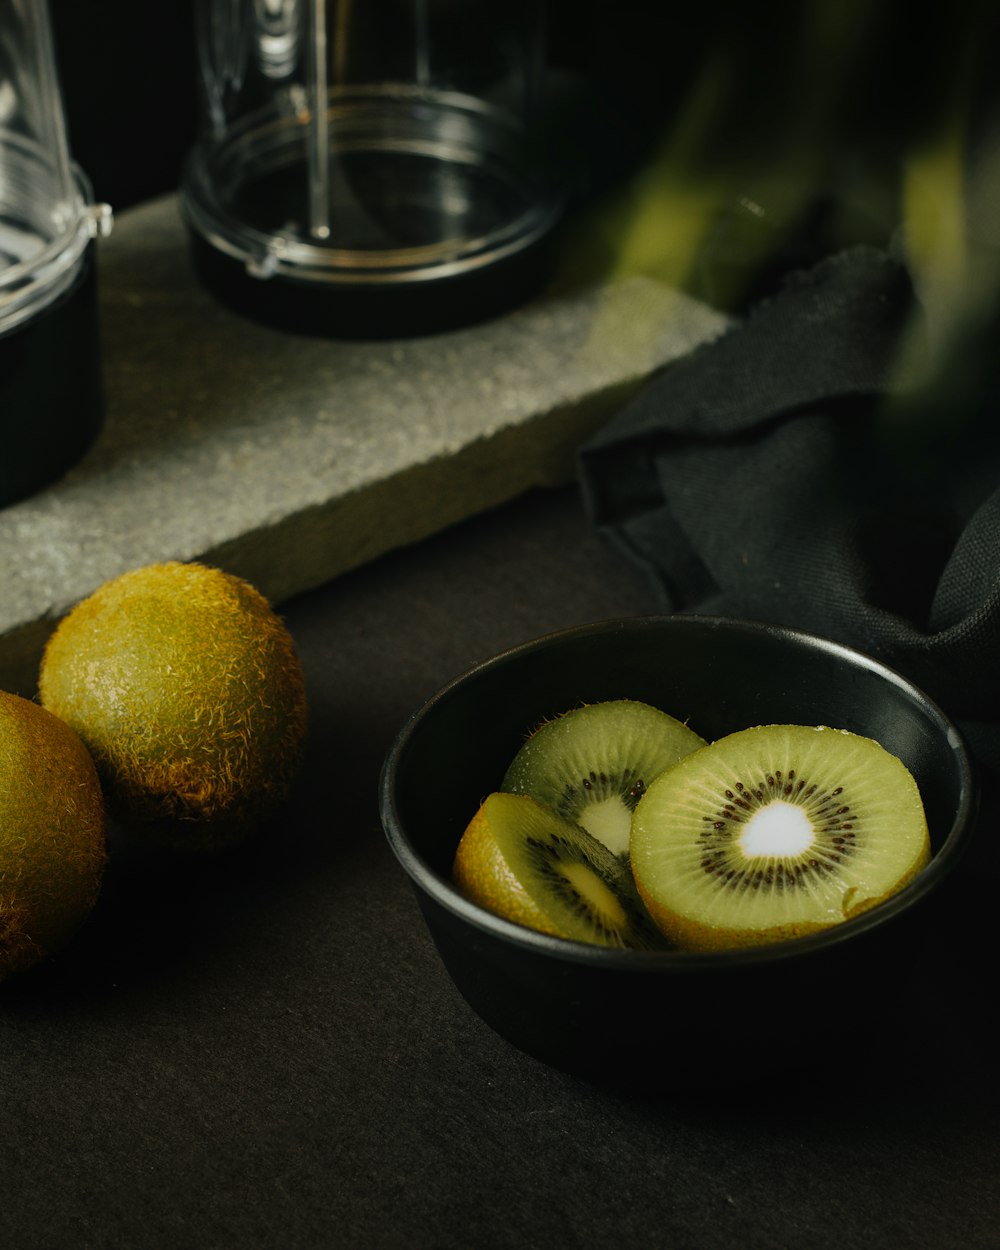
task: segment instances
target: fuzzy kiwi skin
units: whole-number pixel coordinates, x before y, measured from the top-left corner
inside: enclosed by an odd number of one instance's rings
[[[33,966],[64,945],[92,911],[99,895],[106,860],[104,803],[94,763],[80,739],[65,723],[33,702],[0,691],[0,981]]]
[[[250,583],[207,565],[170,561],[136,569],[104,584],[65,617],[49,640],[40,667],[39,694],[43,705],[71,725],[92,752],[113,817],[145,840],[191,851],[213,850],[237,842],[273,813],[287,796],[299,764],[307,723],[305,681],[291,635],[263,596]]]

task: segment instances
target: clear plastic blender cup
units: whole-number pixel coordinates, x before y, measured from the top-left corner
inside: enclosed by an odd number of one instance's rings
[[[367,333],[418,331],[477,319],[519,299],[543,271],[541,248],[563,211],[566,196],[545,114],[545,11],[541,0],[201,0],[198,31],[204,125],[182,182],[182,202],[205,274],[237,304],[270,320],[289,320],[302,328]]]
[[[111,229],[110,209],[93,203],[88,183],[69,155],[46,0],[2,0],[0,7],[0,506],[32,493],[61,475],[91,445],[100,425],[102,406],[93,275],[93,239]]]

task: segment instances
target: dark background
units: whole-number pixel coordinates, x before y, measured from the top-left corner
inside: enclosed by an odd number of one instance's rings
[[[697,250],[682,273],[661,267],[673,244],[669,221],[646,237],[639,269],[726,311],[741,313],[775,290],[786,274],[854,244],[890,247],[904,219],[902,195],[909,161],[948,135],[967,171],[978,171],[999,147],[998,79],[990,59],[1000,34],[1000,7],[978,0],[919,14],[899,0],[819,0],[807,6],[790,0],[748,6],[737,1],[685,7],[642,0],[548,0],[548,44],[560,138],[555,148],[570,164],[576,194],[559,281],[598,286],[622,253],[633,180],[666,156],[689,189],[725,187]],[[72,153],[92,183],[95,197],[118,212],[176,188],[199,125],[195,16],[201,0],[139,5],[116,0],[97,6],[50,0]],[[992,235],[1000,206],[983,214]],[[992,343],[992,320],[981,337]]]
[[[551,63],[583,76],[592,88],[593,110],[586,125],[595,178],[611,177],[630,167],[679,115],[705,58],[723,54],[729,70],[714,102],[706,160],[774,158],[786,147],[815,141],[835,152],[849,150],[865,169],[878,168],[891,179],[902,156],[959,109],[975,119],[990,115],[996,93],[990,59],[1000,21],[995,6],[978,1],[920,12],[897,0],[821,0],[806,7],[790,0],[754,5],[731,2],[695,6],[608,0],[549,0],[549,42]],[[139,4],[114,0],[95,6],[68,0],[50,0],[73,153],[93,182],[96,195],[118,210],[176,186],[183,158],[197,130],[194,0]],[[824,107],[803,116],[801,99],[822,90]]]
[[[113,0],[101,5],[82,5],[73,0],[51,0],[52,19],[71,150],[93,185],[95,198],[110,203],[116,212],[177,186],[183,156],[194,137],[196,112],[193,0],[138,4]]]

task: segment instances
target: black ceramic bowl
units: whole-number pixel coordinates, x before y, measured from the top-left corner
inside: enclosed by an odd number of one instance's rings
[[[889,1014],[906,1010],[907,972],[933,924],[933,907],[972,833],[974,801],[969,761],[957,730],[921,691],[876,661],[830,641],[766,625],[690,616],[621,619],[549,635],[492,658],[447,685],[404,725],[382,769],[381,808],[386,837],[413,884],[427,925],[450,975],[469,1005],[502,1036],[533,1056],[568,1071],[591,1075],[664,1075],[686,1058],[701,1061],[748,1054],[783,1071],[787,1054],[815,1044],[828,1047],[872,1033]],[[646,701],[686,720],[707,739],[761,723],[826,724],[873,737],[905,762],[917,780],[925,805],[934,855],[924,872],[890,900],[825,932],[754,950],[710,953],[619,951],[552,938],[505,921],[464,900],[449,883],[452,859],[463,830],[488,792],[498,789],[506,767],[531,727],[579,703],[626,697]]]

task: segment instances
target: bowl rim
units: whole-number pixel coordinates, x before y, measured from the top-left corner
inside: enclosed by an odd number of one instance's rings
[[[973,834],[977,791],[971,761],[960,730],[929,695],[902,673],[861,650],[809,631],[741,618],[691,613],[668,613],[604,619],[551,631],[507,648],[459,672],[414,710],[399,730],[383,762],[379,782],[380,812],[383,830],[393,852],[414,885],[438,905],[481,932],[531,951],[571,962],[622,970],[729,971],[742,966],[769,966],[844,945],[908,912],[954,871]],[[915,878],[895,894],[863,913],[815,933],[770,944],[736,950],[693,952],[676,950],[650,951],[606,947],[548,935],[497,916],[467,899],[418,854],[404,830],[396,802],[396,777],[407,746],[429,715],[457,689],[482,673],[498,668],[523,655],[556,647],[569,640],[598,634],[660,629],[673,620],[690,626],[767,636],[835,656],[853,666],[865,668],[903,690],[937,722],[959,773],[959,801],[951,825],[937,852]]]

